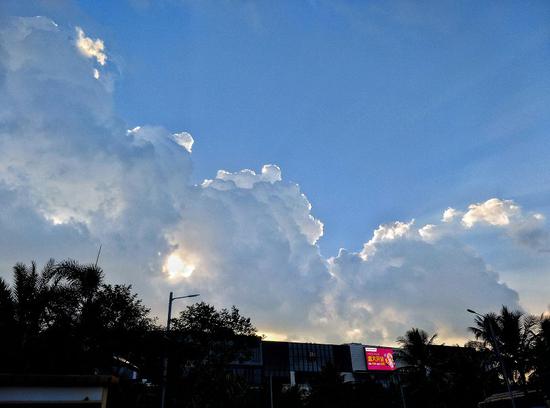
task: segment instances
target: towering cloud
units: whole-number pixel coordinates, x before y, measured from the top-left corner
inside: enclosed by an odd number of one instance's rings
[[[413,325],[439,331],[445,339],[463,338],[469,321],[463,310],[467,307],[493,310],[505,304],[518,308],[518,294],[507,286],[467,242],[467,235],[480,226],[536,250],[545,248],[547,237],[543,215],[524,213],[515,202],[495,199],[470,206],[467,212],[446,209],[442,222],[419,227],[412,221],[381,225],[359,252],[341,250],[337,257],[323,258],[317,244],[323,235],[323,224],[312,215],[312,206],[298,185],[284,180],[280,167],[266,164],[261,170],[219,171],[216,176],[197,185],[191,183],[193,137],[187,132],[174,133],[157,126],[128,124],[115,113],[112,101],[109,66],[104,41],[90,38],[82,28],[63,28],[45,17],[1,19],[0,29],[0,273],[7,278],[12,264],[33,259],[43,263],[49,256],[91,260],[100,242],[103,246],[102,262],[112,280],[131,282],[154,310],[162,312],[166,290],[199,291],[205,300],[221,306],[238,305],[265,332],[309,340],[391,342]]]
[[[468,326],[470,318],[464,310],[469,307],[485,310],[495,309],[496,305],[505,304],[517,307],[518,294],[499,281],[498,275],[488,267],[477,254],[452,238],[447,238],[432,242],[424,238],[420,230],[414,229],[412,222],[381,226],[360,253],[350,253],[342,249],[338,256],[330,260],[331,270],[337,281],[336,287],[327,300],[327,307],[336,313],[335,318],[342,315],[343,331],[359,340],[363,338],[391,341],[397,333],[401,333],[413,326],[440,333],[448,342],[464,335],[464,328]]]
[[[215,179],[206,181],[193,189],[185,203],[181,221],[170,229],[167,236],[174,249],[172,254],[179,257],[193,272],[185,282],[208,298],[223,304],[236,301],[245,311],[254,315],[259,325],[266,330],[301,333],[308,322],[311,307],[317,303],[330,278],[325,261],[314,243],[322,236],[322,224],[311,216],[309,203],[296,184],[282,182],[280,168],[267,164],[258,175],[249,169],[234,173],[219,171]]]
[[[162,128],[145,126],[128,132],[125,123],[114,114],[112,97],[106,83],[95,80],[89,73],[95,61],[81,57],[79,47],[71,39],[70,34],[45,17],[3,19],[0,30],[0,153],[0,195],[5,199],[4,214],[11,211],[21,212],[23,204],[28,214],[37,220],[33,229],[40,229],[40,233],[29,233],[16,252],[2,253],[4,271],[18,258],[82,256],[83,252],[72,250],[81,245],[86,246],[89,260],[101,241],[120,275],[132,270],[138,272],[130,279],[138,281],[152,270],[160,270],[157,252],[168,249],[162,230],[179,219],[180,206],[187,189],[191,168],[188,150],[180,145],[182,140],[190,146],[189,138],[174,136]],[[1,231],[17,229],[29,219],[5,217]],[[61,240],[57,246],[54,237],[57,232],[72,235],[74,246]],[[54,248],[49,256],[41,250],[43,246]],[[40,234],[45,234],[51,238],[45,243]]]

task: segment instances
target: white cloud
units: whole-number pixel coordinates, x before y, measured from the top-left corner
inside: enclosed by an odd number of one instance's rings
[[[336,278],[336,286],[325,300],[324,308],[320,310],[320,314],[330,314],[332,324],[331,331],[344,332],[359,327],[363,334],[363,341],[375,343],[381,342],[390,343],[401,333],[412,327],[420,327],[433,332],[438,331],[443,338],[459,338],[465,336],[465,329],[472,321],[464,309],[469,307],[484,310],[495,310],[502,304],[518,307],[517,293],[500,282],[497,274],[488,268],[480,257],[457,242],[441,241],[436,244],[431,244],[409,235],[396,240],[383,241],[376,244],[376,251],[366,259],[360,254],[343,251],[330,263],[332,273]]]
[[[277,165],[265,165],[258,174],[250,169],[233,173],[220,171],[212,183],[196,186],[190,183],[191,166],[189,156],[193,139],[187,132],[172,134],[160,127],[144,126],[128,127],[114,113],[111,94],[102,84],[89,76],[89,65],[78,54],[62,31],[47,37],[41,25],[25,19],[11,19],[11,28],[17,33],[22,25],[36,38],[42,36],[46,46],[37,47],[27,36],[15,36],[8,30],[0,39],[0,45],[10,57],[0,61],[7,83],[21,83],[20,87],[0,89],[4,112],[0,125],[0,147],[4,155],[0,167],[0,198],[10,192],[28,204],[45,229],[84,237],[72,243],[65,239],[47,255],[61,257],[83,255],[74,249],[80,245],[88,246],[91,259],[101,241],[103,265],[115,279],[132,282],[145,299],[160,310],[159,292],[185,283],[186,288],[196,287],[206,300],[225,305],[236,303],[258,319],[258,324],[299,334],[310,308],[317,303],[323,286],[331,277],[315,243],[322,234],[322,224],[311,215],[311,205],[296,184],[284,182]],[[43,251],[33,252],[37,245],[26,244],[11,253],[0,252],[5,272],[14,262],[39,256]],[[33,55],[32,59],[18,62],[18,69],[4,69],[23,55]],[[22,223],[16,218],[5,222]]]
[[[443,214],[442,221],[448,223],[448,222],[452,222],[456,217],[462,215],[462,213],[453,208],[450,207],[446,209]]]
[[[472,204],[468,207],[468,211],[462,216],[462,222],[466,228],[471,228],[478,223],[487,224],[494,226],[504,226],[510,224],[511,219],[519,214],[520,208],[511,200],[501,200],[496,198],[492,198],[482,203]]]
[[[434,241],[437,237],[438,236],[437,231],[437,226],[433,224],[428,224],[418,230],[419,235],[426,241]]]
[[[280,168],[278,166],[270,164],[271,165],[264,165],[261,170],[261,174],[257,174],[255,171],[248,169],[244,169],[234,173],[223,170],[219,170],[216,176],[216,180],[233,182],[236,187],[241,188],[250,189],[257,183],[265,182],[274,183],[282,180]],[[213,186],[222,184],[224,183],[218,183]],[[224,186],[228,186],[226,182]]]
[[[520,206],[511,200],[503,200],[496,198],[492,198],[482,203],[472,204],[462,218],[462,223],[466,229],[470,229],[478,225],[486,225],[498,228],[502,228],[507,234],[523,245],[536,250],[543,250],[548,248],[550,243],[548,231],[544,227],[545,217],[539,213],[529,213],[525,214]]]
[[[107,55],[105,53],[105,48],[103,40],[98,38],[94,40],[91,38],[86,36],[84,32],[79,26],[75,28],[77,35],[76,46],[80,53],[84,56],[88,58],[95,58],[98,63],[103,67],[106,63],[107,59]]]
[[[380,225],[374,232],[372,238],[368,242],[364,244],[363,250],[360,255],[365,259],[366,259],[376,251],[376,245],[382,242],[391,241],[403,237],[410,232],[411,227],[414,223],[414,220],[409,221],[408,223],[397,221],[391,224]]]
[[[190,133],[186,132],[179,132],[181,133],[176,133],[172,135],[173,138],[176,143],[184,148],[190,153],[192,152],[192,147],[194,143],[194,140]]]
[[[408,223],[397,221],[392,224],[384,225],[379,226],[374,232],[373,237],[367,245],[377,244],[378,243],[387,241],[391,241],[404,236],[410,231],[411,227],[414,223],[414,220],[412,220]]]
[[[104,258],[107,266],[119,279],[130,280],[145,292],[151,283],[148,276],[153,271],[161,271],[161,261],[155,255],[170,248],[161,230],[179,219],[179,206],[186,191],[191,169],[189,155],[172,141],[170,133],[161,128],[143,127],[128,134],[124,123],[114,114],[112,96],[102,83],[89,76],[89,64],[79,56],[67,34],[43,18],[9,18],[4,21],[0,30],[0,77],[4,78],[0,84],[0,197],[14,196],[3,208],[3,212],[41,219],[34,228],[44,232],[28,235],[17,251],[0,248],[3,271],[9,271],[10,264],[43,256],[44,251],[35,248],[46,233],[51,253],[45,256],[78,257],[85,261],[79,248],[86,247],[86,255],[90,260],[100,242],[104,244]],[[16,225],[24,225],[26,220],[15,217],[3,220],[2,231],[9,231]],[[18,212],[22,200],[30,208],[26,213]],[[74,241],[54,238],[56,233],[73,237]],[[130,263],[134,265],[136,271],[128,276]]]
[[[263,167],[261,173],[248,170],[232,173],[220,171],[215,179],[197,186],[185,207],[181,220],[167,235],[169,242],[194,260],[195,270],[186,282],[187,289],[200,291],[207,298],[222,304],[238,301],[243,311],[252,315],[262,330],[270,332],[285,332],[292,337],[312,334],[309,329],[305,330],[312,308],[320,301],[323,291],[330,279],[325,260],[320,256],[318,247],[314,244],[322,234],[322,224],[310,215],[311,205],[296,184],[283,181],[278,167],[269,165]]]

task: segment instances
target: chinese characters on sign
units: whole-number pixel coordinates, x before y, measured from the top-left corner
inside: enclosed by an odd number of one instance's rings
[[[365,347],[365,352],[367,364],[367,369],[370,370],[391,371],[395,369],[395,364],[393,356],[393,350],[388,348]]]

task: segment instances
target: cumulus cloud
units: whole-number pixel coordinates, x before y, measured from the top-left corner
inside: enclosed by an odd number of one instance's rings
[[[194,269],[185,283],[190,289],[199,290],[208,298],[224,303],[238,300],[243,310],[253,314],[261,328],[300,335],[308,320],[309,311],[319,300],[322,292],[330,277],[325,262],[314,243],[322,234],[322,224],[310,215],[311,204],[295,184],[282,181],[279,168],[273,166],[264,166],[260,175],[248,170],[232,173],[219,171],[216,178],[196,188],[187,202],[180,222],[171,229],[167,237],[174,248],[173,253]]]
[[[214,188],[225,188],[230,187],[234,184],[236,187],[250,189],[257,183],[262,182],[267,182],[274,183],[281,180],[281,172],[279,167],[275,165],[264,165],[259,175],[255,171],[248,169],[244,169],[234,173],[223,170],[218,171],[215,180],[206,180],[203,186],[211,186]],[[232,182],[233,184],[229,183],[217,182],[216,181]]]
[[[79,26],[75,28],[77,35],[76,46],[82,55],[88,58],[95,58],[98,63],[102,66],[106,64],[107,59],[107,55],[105,53],[105,48],[103,40],[98,38],[94,40],[91,38],[86,36],[84,32]]]
[[[432,224],[427,224],[418,230],[418,232],[422,239],[429,242],[429,241],[433,241],[437,239],[438,235],[438,229],[436,225]]]
[[[444,222],[451,222],[458,216],[462,213],[453,208],[449,207],[444,212],[441,220]]]
[[[148,301],[154,303],[162,290],[180,285],[199,288],[207,300],[217,300],[218,304],[238,303],[244,310],[257,311],[258,325],[282,329],[285,321],[297,332],[307,319],[308,309],[317,302],[322,286],[331,277],[315,243],[322,234],[322,224],[311,215],[311,205],[295,183],[282,182],[281,170],[276,165],[265,165],[258,174],[250,169],[234,172],[220,171],[213,180],[198,185],[190,184],[192,136],[186,132],[173,133],[156,126],[128,126],[115,114],[109,90],[89,76],[89,65],[67,39],[67,34],[44,18],[13,18],[5,25],[0,39],[2,72],[0,142],[3,159],[0,163],[0,196],[13,195],[9,203],[14,213],[31,217],[19,209],[19,202],[25,201],[48,234],[62,233],[72,237],[89,251],[90,260],[101,242],[104,249],[102,257],[105,268],[113,271],[116,279],[132,282]],[[4,275],[13,263],[40,255],[22,245],[18,250],[8,253],[0,249]],[[76,243],[63,239],[48,257],[80,256]],[[13,229],[19,219],[5,219],[4,230]],[[293,280],[297,282],[291,289],[288,284]],[[94,45],[95,52],[104,48]]]
[[[474,204],[470,204],[468,211],[462,216],[462,222],[466,228],[470,228],[479,223],[483,223],[494,226],[505,226],[510,224],[510,220],[518,215],[521,209],[511,200],[500,200],[496,198],[492,198],[482,203]]]
[[[414,219],[407,223],[398,221],[397,221],[392,224],[381,225],[374,231],[373,236],[368,242],[364,244],[363,250],[360,254],[362,258],[366,260],[368,256],[374,254],[379,243],[392,241],[407,235],[410,231],[414,223]]]
[[[504,304],[518,307],[518,296],[476,252],[457,238],[481,226],[491,227],[526,245],[545,246],[546,238],[542,215],[524,213],[516,203],[495,199],[471,206],[466,213],[446,210],[441,223],[416,227],[413,221],[382,224],[359,252],[341,250],[337,257],[323,258],[316,242],[323,237],[323,223],[314,217],[311,204],[297,184],[284,180],[281,169],[270,163],[256,170],[220,171],[214,177],[199,184],[191,183],[193,137],[187,132],[173,132],[154,125],[130,126],[115,113],[110,89],[90,75],[91,59],[104,66],[107,58],[103,41],[86,37],[82,29],[77,28],[77,48],[67,33],[46,18],[5,18],[0,26],[0,201],[0,267],[5,278],[14,262],[35,259],[74,257],[83,261],[93,258],[99,244],[103,244],[102,262],[111,279],[132,283],[155,311],[163,311],[166,290],[199,291],[205,300],[220,306],[238,305],[263,331],[290,338],[326,341],[392,342],[413,324],[438,331],[447,339],[462,338],[469,322],[464,310],[467,306],[492,311]]]
[[[192,152],[192,147],[194,143],[194,140],[190,133],[186,132],[181,132],[179,133],[175,133],[172,135],[173,139],[176,143],[184,148],[190,153]]]
[[[133,263],[136,271],[131,280],[143,288],[150,284],[146,275],[161,268],[157,254],[170,248],[161,230],[179,218],[177,207],[185,194],[191,170],[189,154],[172,140],[172,135],[164,129],[145,126],[130,133],[126,132],[126,125],[114,114],[111,91],[89,75],[89,62],[81,58],[67,34],[45,17],[4,19],[0,32],[0,152],[0,196],[9,195],[15,197],[7,203],[3,212],[18,211],[22,199],[29,207],[28,216],[39,217],[48,234],[60,233],[84,237],[78,242],[87,243],[91,259],[100,242],[104,244],[106,260],[112,254],[109,265],[122,277],[128,272],[127,261]],[[17,260],[38,257],[30,249],[40,237],[29,234],[26,245],[13,252],[0,248],[4,272]],[[58,248],[48,256],[64,257],[81,255],[70,242],[60,239]],[[16,218],[6,219],[2,229],[7,230],[25,222]]]
[[[395,239],[377,243],[375,252],[366,259],[361,254],[344,251],[330,261],[332,271],[337,283],[325,302],[326,310],[322,309],[322,314],[332,315],[331,322],[338,321],[342,331],[359,330],[365,340],[390,342],[394,340],[397,333],[402,333],[411,327],[420,327],[433,332],[437,332],[448,341],[464,336],[464,328],[469,325],[470,317],[464,312],[467,307],[479,308],[479,310],[492,310],[502,304],[518,307],[518,294],[499,281],[498,275],[488,267],[480,257],[456,242],[448,241],[431,244],[413,236],[404,235]]]
[[[476,229],[493,230],[502,232],[524,247],[537,251],[543,252],[550,247],[550,236],[545,224],[545,218],[543,214],[535,212],[525,212],[520,205],[511,200],[504,200],[497,198],[492,198],[483,202],[470,204],[467,211],[462,211],[452,208],[445,209],[440,224],[427,224],[418,230],[419,235],[426,241],[434,241],[446,237],[452,236],[456,237],[474,233]]]
[[[512,200],[503,200],[496,198],[492,198],[484,202],[469,205],[468,210],[462,217],[461,222],[466,229],[471,229],[477,226],[488,226],[502,229],[511,237],[521,244],[532,249],[539,250],[543,250],[549,248],[549,235],[544,225],[545,221],[544,215],[536,212],[525,213],[520,206]]]

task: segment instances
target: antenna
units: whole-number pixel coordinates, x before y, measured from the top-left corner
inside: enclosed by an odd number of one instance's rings
[[[102,246],[102,244],[100,244],[97,256],[96,258],[95,267],[97,267],[97,266],[101,252]]]

